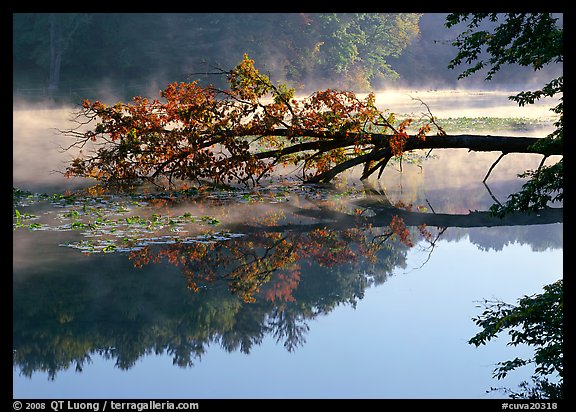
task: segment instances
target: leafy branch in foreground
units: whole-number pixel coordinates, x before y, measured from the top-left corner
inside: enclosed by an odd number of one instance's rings
[[[528,181],[524,184],[519,192],[511,194],[507,202],[503,205],[494,204],[490,209],[498,216],[517,210],[531,212],[536,212],[544,208],[551,202],[561,202],[563,198],[563,159],[550,166],[544,166],[544,162],[550,154],[558,150],[562,151],[563,141],[563,97],[560,97],[560,102],[550,110],[559,115],[558,120],[553,124],[556,128],[552,133],[532,145],[532,149],[545,155],[536,171],[529,170],[518,176],[522,178],[529,177]],[[558,94],[563,95],[563,75],[551,81],[538,91],[525,91],[509,98],[515,101],[521,106],[532,104],[537,100],[543,97],[552,97]]]
[[[84,101],[77,119],[80,127],[63,132],[77,140],[69,147],[83,150],[90,141],[98,150],[88,155],[84,153],[72,161],[66,172],[68,176],[90,177],[109,183],[119,183],[146,180],[158,184],[163,177],[170,186],[177,180],[210,181],[220,185],[236,182],[254,186],[278,164],[300,166],[304,180],[329,171],[351,158],[376,152],[399,156],[408,135],[406,130],[412,119],[397,122],[393,115],[384,113],[375,107],[373,93],[360,100],[354,93],[329,89],[317,92],[301,100],[294,99],[294,90],[283,85],[274,86],[268,77],[259,73],[246,54],[243,60],[234,70],[220,73],[227,76],[230,89],[222,90],[211,87],[201,87],[196,83],[172,83],[160,93],[165,102],[135,96],[133,104],[106,105],[98,101],[94,102]],[[389,133],[390,146],[384,147],[381,140],[375,141],[372,136],[374,132]],[[417,136],[422,139],[431,126],[425,125],[419,129]],[[97,126],[86,131],[79,130],[95,120]],[[378,156],[371,155],[370,161],[378,160]]]
[[[529,170],[518,176],[530,178],[523,185],[520,191],[509,195],[507,202],[503,204],[494,204],[490,207],[490,211],[496,215],[501,217],[508,213],[517,211],[526,212],[537,212],[547,207],[548,203],[561,202],[563,199],[563,161],[562,159],[555,164],[550,166],[541,166],[535,170]]]
[[[218,72],[227,78],[229,85],[227,90],[199,86],[196,82],[171,84],[160,93],[164,101],[135,97],[132,104],[118,103],[110,107],[101,102],[84,101],[76,119],[79,127],[62,132],[75,139],[68,149],[79,149],[81,154],[67,167],[66,175],[88,177],[110,184],[130,184],[147,181],[165,188],[187,181],[208,182],[218,185],[236,183],[253,186],[279,166],[291,167],[306,182],[329,182],[341,173],[356,166],[363,167],[362,180],[377,172],[379,176],[392,158],[400,159],[407,152],[419,149],[448,148],[467,148],[471,150],[501,150],[507,152],[534,152],[529,148],[538,138],[500,136],[446,135],[429,111],[419,119],[399,119],[394,113],[378,110],[373,92],[361,99],[352,92],[329,89],[316,92],[302,99],[294,98],[295,90],[281,84],[275,85],[255,68],[254,61],[246,56],[234,70]],[[430,135],[435,127],[437,135]],[[83,152],[91,145],[87,154]]]
[[[516,306],[499,301],[485,301],[485,311],[473,321],[483,329],[468,341],[477,346],[485,344],[507,329],[511,340],[507,345],[516,346],[520,344],[525,344],[535,347],[533,359],[516,358],[508,361],[498,362],[498,367],[494,369],[494,377],[498,379],[505,378],[510,371],[529,364],[535,364],[535,371],[532,377],[533,385],[523,382],[520,386],[523,392],[514,392],[506,389],[512,398],[540,399],[545,398],[563,398],[563,280],[561,279],[551,284],[544,286],[544,293],[521,298]],[[558,378],[557,382],[549,381],[550,376]]]

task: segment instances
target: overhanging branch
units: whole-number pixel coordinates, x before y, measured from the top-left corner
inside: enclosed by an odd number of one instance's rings
[[[280,149],[258,152],[254,155],[258,159],[264,159],[271,158],[276,159],[303,151],[312,150],[324,151],[358,145],[358,139],[362,139],[364,147],[374,146],[372,151],[344,161],[335,165],[331,169],[310,178],[308,182],[328,182],[338,174],[354,166],[362,164],[367,164],[362,178],[365,178],[384,165],[390,157],[390,141],[395,136],[387,134],[332,133],[321,131],[300,130],[296,133],[287,129],[276,129],[264,133],[273,136],[314,137],[319,139],[309,142],[299,143]],[[484,179],[485,182],[491,171],[505,154],[512,153],[540,153],[533,145],[541,138],[483,135],[459,134],[461,135],[449,135],[427,136],[424,140],[415,135],[410,135],[406,140],[403,148],[404,152],[419,149],[465,149],[481,152],[499,151],[503,153],[490,168]],[[563,155],[562,147],[557,147],[544,155]],[[379,162],[374,168],[368,162]]]

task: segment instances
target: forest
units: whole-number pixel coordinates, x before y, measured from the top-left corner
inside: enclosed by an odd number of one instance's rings
[[[389,66],[388,59],[399,56],[417,34],[420,15],[407,13],[391,14],[358,13],[354,14],[266,13],[145,13],[141,14],[101,13],[95,14],[14,14],[15,39],[14,50],[15,68],[26,67],[26,71],[15,70],[15,73],[27,73],[28,78],[16,79],[18,83],[48,81],[48,86],[55,89],[85,82],[87,78],[97,82],[123,83],[136,78],[142,85],[154,81],[161,83],[188,79],[196,73],[209,72],[215,67],[233,67],[246,52],[262,63],[267,71],[274,74],[276,81],[287,81],[300,86],[339,78],[342,86],[368,86],[399,75]]]
[[[235,66],[245,53],[258,62],[258,67],[275,82],[283,82],[305,93],[327,87],[363,91],[402,87],[452,88],[459,87],[511,87],[533,86],[537,80],[533,71],[511,65],[502,68],[497,78],[487,84],[481,78],[456,80],[457,71],[446,69],[457,50],[452,44],[461,27],[445,28],[446,13],[15,13],[13,17],[13,92],[20,98],[36,99],[50,95],[57,98],[78,103],[87,98],[129,99],[136,94],[154,99],[160,90],[173,81],[198,81],[203,85],[212,84],[221,87],[226,83],[220,77],[209,75],[215,67],[227,69]],[[558,75],[558,67],[549,66],[542,69],[544,75],[550,77]]]

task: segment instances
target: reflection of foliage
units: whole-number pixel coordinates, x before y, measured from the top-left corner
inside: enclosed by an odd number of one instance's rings
[[[210,235],[200,238],[171,232],[170,242],[159,239],[158,232],[171,228],[170,219],[179,227],[199,226],[203,232],[213,220],[172,213],[168,209],[177,206],[189,207],[192,200],[187,192],[183,205],[177,193],[159,198],[154,196],[138,197],[131,201],[113,196],[101,198],[40,196],[15,190],[15,207],[22,208],[49,199],[57,211],[56,226],[72,232],[74,223],[96,226],[86,234],[102,234],[105,239],[134,234],[152,241],[104,255],[87,253],[82,259],[81,267],[68,263],[58,266],[46,276],[33,276],[21,279],[15,270],[14,295],[14,362],[26,376],[44,370],[52,379],[57,372],[73,365],[80,371],[95,354],[114,360],[118,368],[129,369],[144,355],[165,353],[172,357],[174,364],[184,367],[193,365],[214,344],[226,350],[248,353],[268,335],[292,352],[305,343],[309,321],[342,305],[355,306],[368,286],[382,284],[394,268],[406,267],[405,252],[421,238],[433,247],[435,242],[427,228],[451,225],[483,226],[487,223],[478,212],[467,216],[415,212],[410,205],[382,201],[362,210],[337,196],[307,188],[306,197],[315,207],[298,208],[300,201],[294,201],[292,207],[273,208],[269,215],[244,216],[244,228],[232,227],[233,233],[242,232],[242,237]],[[219,217],[226,221],[226,203],[237,209],[239,201],[261,202],[264,198],[273,201],[295,194],[285,188],[271,192],[211,192],[220,208]],[[210,207],[195,205],[198,216],[208,216]],[[505,220],[493,219],[498,225],[515,223],[509,215]],[[185,283],[197,291],[190,293]],[[142,225],[150,233],[141,232]],[[140,208],[135,214],[132,205]]]
[[[295,301],[292,293],[297,287],[301,278],[301,261],[313,262],[319,267],[336,268],[345,264],[358,264],[362,259],[373,264],[377,261],[377,252],[383,247],[383,243],[375,240],[383,238],[368,225],[362,225],[362,217],[357,217],[359,226],[340,230],[317,227],[306,232],[295,230],[284,233],[267,231],[252,234],[249,238],[233,239],[223,242],[182,244],[178,243],[169,245],[157,251],[150,246],[129,253],[135,267],[140,267],[151,262],[158,263],[164,259],[168,262],[181,268],[187,279],[189,288],[197,292],[219,281],[226,281],[231,292],[240,295],[245,302],[255,302],[258,294],[271,301],[286,302]],[[385,230],[387,238],[397,239],[409,247],[413,246],[409,231],[396,215],[389,229]],[[274,282],[269,283],[274,275]]]
[[[524,390],[518,393],[510,392],[511,397],[532,399],[547,398],[563,398],[563,280],[544,287],[544,293],[537,295],[523,297],[516,306],[502,302],[485,302],[486,310],[474,322],[483,329],[468,342],[477,346],[487,343],[505,330],[509,330],[510,340],[509,345],[527,344],[535,347],[534,359],[524,359],[516,358],[510,361],[499,362],[497,367],[494,371],[494,377],[500,379],[506,377],[509,372],[520,367],[533,363],[536,367],[532,387],[525,381],[520,387]],[[555,374],[559,379],[558,383],[550,382],[547,377]]]
[[[248,353],[269,334],[291,352],[304,343],[309,327],[307,322],[341,304],[355,305],[371,284],[383,282],[391,270],[404,263],[406,246],[390,240],[385,247],[371,245],[372,229],[361,227],[337,231],[321,228],[300,232],[264,232],[223,242],[161,245],[148,246],[132,253],[133,262],[127,262],[123,254],[93,255],[85,259],[105,259],[114,269],[106,272],[106,266],[83,262],[81,268],[60,269],[48,277],[33,277],[14,281],[14,299],[13,362],[28,377],[37,371],[46,371],[50,378],[74,364],[79,372],[89,363],[93,354],[116,360],[116,366],[123,369],[131,368],[138,359],[149,354],[167,353],[172,356],[174,364],[184,367],[193,365],[213,343],[229,351],[239,350]],[[172,263],[182,269],[189,284],[195,284],[199,291],[192,293],[185,288],[180,277],[171,276]],[[133,266],[150,264],[146,271],[141,271]]]
[[[524,245],[529,246],[532,251],[540,252],[548,250],[561,249],[563,242],[563,233],[561,224],[548,224],[546,225],[522,226],[509,226],[499,227],[497,231],[490,227],[478,228],[472,228],[464,230],[457,228],[450,228],[443,237],[443,241],[457,241],[465,237],[480,250],[487,251],[501,251],[506,247],[513,244]]]

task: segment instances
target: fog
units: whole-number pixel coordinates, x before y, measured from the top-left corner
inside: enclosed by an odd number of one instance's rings
[[[544,120],[555,120],[558,116],[551,112],[551,107],[558,103],[558,100],[543,99],[532,105],[520,107],[508,97],[517,93],[512,90],[493,90],[471,89],[467,90],[459,89],[406,89],[399,89],[387,90],[376,94],[376,105],[381,109],[388,108],[391,112],[417,115],[428,111],[422,103],[426,104],[434,117],[445,118],[467,117],[471,118],[484,117],[495,117],[504,118],[511,117],[524,118],[522,117]]]
[[[316,15],[304,13],[273,14],[165,13],[82,15],[86,32],[70,31],[70,43],[63,54],[60,91],[52,99],[45,99],[49,58],[34,57],[48,51],[46,32],[33,27],[29,22],[44,23],[42,14],[15,14],[14,22],[13,133],[13,186],[31,189],[82,186],[89,183],[79,179],[67,180],[61,173],[76,153],[60,150],[73,143],[56,130],[72,128],[71,117],[76,106],[84,99],[98,99],[106,103],[125,101],[136,95],[159,98],[160,92],[169,82],[197,79],[203,83],[215,82],[219,77],[199,73],[213,71],[215,67],[230,69],[228,65],[237,63],[248,48],[257,52],[256,66],[275,81],[283,81],[290,77],[287,64],[293,56],[284,43],[270,41],[270,32],[277,29],[279,36],[284,35],[296,26],[306,28]],[[399,73],[399,79],[376,82],[372,89],[377,92],[377,107],[418,117],[427,110],[418,99],[427,104],[432,114],[438,118],[476,117],[529,118],[550,122],[556,119],[550,109],[556,102],[545,98],[533,105],[521,107],[507,98],[523,90],[533,90],[541,87],[552,78],[562,73],[562,64],[547,66],[535,73],[531,68],[504,67],[487,83],[481,73],[462,80],[456,79],[463,68],[451,70],[446,67],[457,52],[451,43],[465,26],[445,27],[446,13],[423,13],[418,22],[419,32],[398,57],[388,56],[385,62]],[[319,73],[311,71],[307,81],[296,91],[304,95],[311,90],[328,87],[338,88],[342,76],[328,75],[319,79]],[[508,135],[545,136],[552,128],[534,128],[521,131],[506,131]],[[79,18],[70,14],[71,20],[60,22],[65,30]],[[293,41],[295,46],[306,42],[306,36],[296,31],[294,36],[304,36]],[[114,54],[95,59],[94,55],[107,50],[115,50]],[[96,30],[95,23],[108,25],[106,29]],[[282,28],[273,26],[284,21],[288,24]],[[484,129],[479,134],[493,133]],[[307,73],[303,65],[300,74]]]
[[[527,181],[516,176],[541,164],[541,154],[508,154],[501,159],[484,184],[483,179],[501,152],[473,152],[460,148],[417,152],[422,160],[411,164],[409,154],[389,162],[382,176],[360,182],[361,167],[339,174],[334,191],[330,185],[302,185],[289,170],[279,169],[274,179],[263,179],[263,186],[244,190],[200,190],[198,195],[133,197],[131,193],[80,197],[74,202],[49,196],[13,197],[14,394],[40,397],[109,396],[112,385],[120,396],[145,396],[175,387],[178,396],[293,395],[299,386],[280,385],[268,378],[271,364],[286,373],[286,382],[300,382],[306,396],[318,396],[318,381],[337,396],[368,394],[372,396],[487,396],[483,391],[492,385],[492,367],[512,353],[490,346],[479,353],[465,342],[476,331],[470,319],[478,314],[474,303],[483,298],[511,299],[538,291],[544,283],[561,277],[562,224],[522,226],[502,221],[507,226],[466,228],[428,227],[436,240],[418,243],[411,250],[399,242],[402,235],[388,219],[374,219],[380,226],[365,228],[363,219],[343,219],[342,226],[330,211],[378,217],[379,205],[402,202],[432,219],[432,213],[467,214],[504,201]],[[354,89],[341,82],[354,71],[335,75],[307,65],[309,54],[291,66],[302,50],[311,51],[305,13],[287,13],[266,21],[267,13],[129,13],[59,14],[59,30],[49,30],[47,13],[15,14],[13,58],[13,187],[41,194],[61,193],[96,183],[88,178],[65,179],[63,173],[79,150],[63,150],[75,142],[60,131],[75,128],[74,116],[83,98],[113,104],[138,95],[156,99],[168,83],[197,79],[204,85],[225,77],[194,73],[233,68],[247,49],[253,50],[257,68],[277,82],[287,81],[302,96],[327,87],[366,93],[366,88]],[[398,57],[386,56],[386,61],[400,78],[373,82],[378,109],[418,118],[429,109],[440,125],[454,118],[480,119],[475,125],[464,119],[466,134],[546,137],[553,129],[555,98],[520,107],[508,97],[521,91],[538,89],[562,72],[562,64],[538,72],[506,66],[488,83],[481,74],[459,81],[459,71],[446,69],[456,50],[449,45],[458,31],[444,29],[446,14],[424,13],[420,20],[420,33]],[[203,286],[196,295],[185,286],[197,274],[198,280],[215,278],[260,287],[280,292],[248,306],[224,292],[225,283]],[[61,49],[60,83],[56,87],[49,52],[56,43]],[[531,122],[484,122],[479,118],[527,119]],[[201,248],[187,248],[193,242],[216,243],[202,254]],[[364,258],[380,240],[382,248],[373,260]],[[286,343],[296,340],[306,347],[293,352]],[[330,237],[322,248],[307,242],[320,243],[324,232]],[[303,226],[309,223],[328,230],[313,231]],[[154,217],[149,221],[135,221],[128,216]],[[333,50],[319,40],[314,48]],[[556,163],[561,156],[551,156],[545,164]],[[266,226],[272,236],[250,224]],[[56,32],[64,35],[54,40],[47,34]],[[359,258],[350,260],[348,250]]]
[[[23,105],[13,112],[13,186],[29,190],[38,191],[61,190],[89,185],[92,181],[80,178],[68,179],[61,174],[76,152],[61,150],[72,143],[71,139],[58,132],[76,126],[72,120],[76,107],[67,105],[58,107],[33,107],[26,109]],[[416,98],[422,99],[438,119],[453,117],[516,117],[543,121],[541,126],[523,130],[470,130],[474,134],[498,134],[543,137],[553,130],[550,108],[553,102],[544,100],[534,105],[521,108],[507,98],[511,92],[499,92],[448,90],[425,91],[409,90],[395,90],[377,94],[377,107],[399,113],[408,113],[417,117],[427,110]],[[381,180],[394,187],[402,186],[407,189],[410,184],[424,184],[428,188],[463,187],[467,184],[479,185],[491,164],[497,159],[500,153],[477,153],[464,150],[436,150],[432,153],[440,158],[426,161],[423,170],[417,166],[404,165],[402,174],[396,168],[390,165]],[[527,168],[536,168],[541,159],[540,155],[509,155],[503,158],[491,174],[490,182],[513,179]],[[552,157],[549,162],[558,160]]]
[[[60,190],[85,186],[90,183],[89,179],[69,179],[62,176],[65,168],[78,152],[74,150],[65,150],[73,141],[58,131],[74,127],[73,114],[77,109],[71,106],[51,107],[44,107],[36,105],[32,109],[21,108],[13,110],[13,158],[13,186],[30,190]]]
[[[539,89],[547,82],[563,73],[563,64],[557,64],[549,65],[538,71],[534,71],[531,67],[523,67],[516,65],[503,65],[490,81],[485,80],[486,69],[468,77],[458,80],[458,75],[467,67],[448,68],[449,63],[456,55],[458,50],[452,44],[456,37],[466,29],[466,24],[461,23],[450,28],[445,27],[447,13],[424,13],[420,20],[420,32],[418,36],[398,58],[391,60],[391,64],[401,75],[399,81],[395,84],[390,84],[391,87],[414,88],[425,90],[436,89],[515,90],[527,90]],[[563,27],[563,14],[553,14],[558,20],[557,24]],[[481,28],[491,27],[489,22],[483,21]]]

